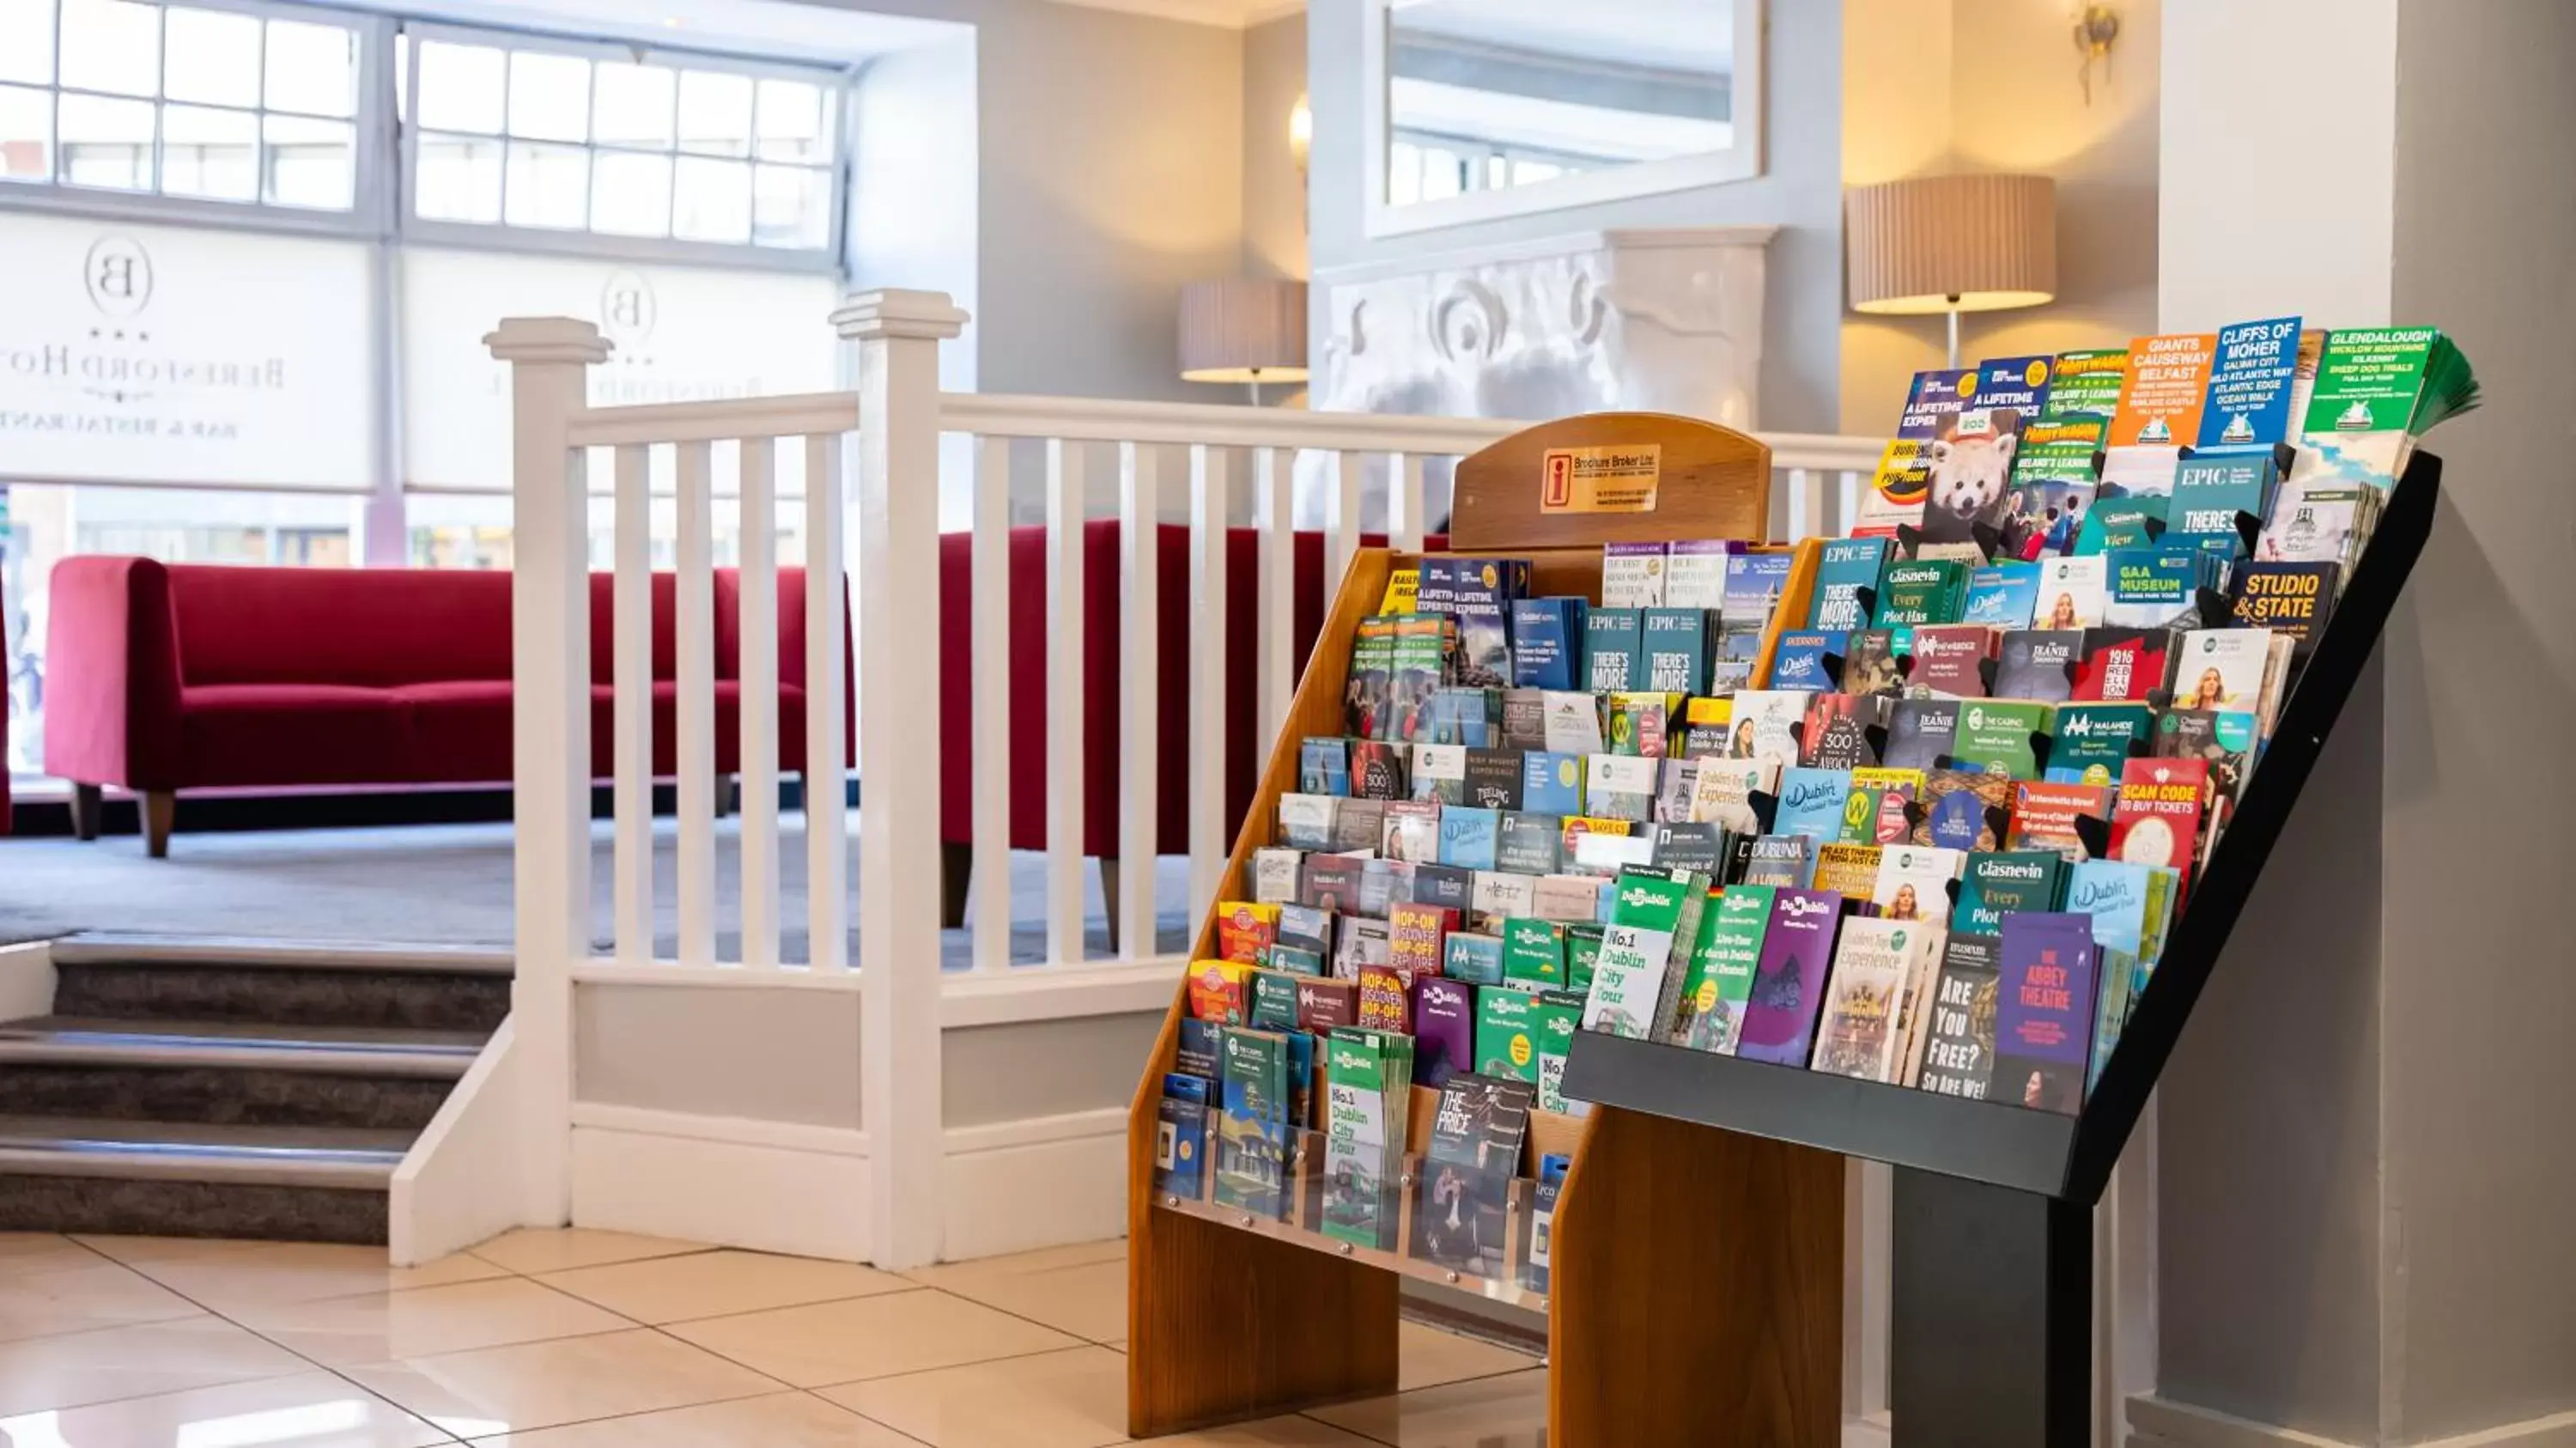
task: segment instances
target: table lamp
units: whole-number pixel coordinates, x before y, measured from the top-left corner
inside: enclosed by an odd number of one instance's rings
[[[1905,179],[1851,190],[1846,197],[1847,275],[1851,307],[1863,313],[1890,315],[1947,314],[1949,367],[1960,367],[1959,314],[2031,306],[2053,301],[2056,277],[2053,181],[2045,176],[1958,174]]]
[[[1182,292],[1178,331],[1181,377],[1189,381],[1249,384],[1253,403],[1259,406],[1261,385],[1266,382],[1301,382],[1307,379],[1307,285],[1295,280],[1228,279],[1192,283]]]

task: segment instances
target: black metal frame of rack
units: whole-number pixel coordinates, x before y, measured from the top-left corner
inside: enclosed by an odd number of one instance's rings
[[[2092,1211],[2430,534],[2440,485],[2440,459],[2417,452],[2392,494],[2276,724],[2273,736],[2092,1093],[2077,1116],[1921,1092],[1652,1043],[1581,1032],[1570,1050],[1564,1086],[1569,1096],[1766,1138],[1799,1143],[1896,1166],[1890,1412],[1897,1448],[2065,1448],[2090,1442]]]

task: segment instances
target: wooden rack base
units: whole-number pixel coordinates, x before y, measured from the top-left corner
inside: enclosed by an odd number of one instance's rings
[[[1691,1448],[1732,1442],[1768,1448],[1838,1448],[1841,1431],[1844,1158],[1832,1152],[1605,1107],[1588,1116],[1552,1221],[1548,1442],[1555,1448]],[[1248,1231],[1204,1213],[1158,1206],[1152,1187],[1161,1078],[1172,1059],[1185,999],[1175,999],[1131,1112],[1129,1433],[1143,1439],[1397,1391],[1400,1275],[1297,1232]],[[1599,597],[1600,544],[1613,538],[1764,538],[1770,458],[1759,441],[1708,423],[1644,414],[1606,414],[1535,427],[1461,463],[1450,533],[1459,552],[1531,558],[1533,591]],[[1383,550],[1360,550],[1344,579],[1255,795],[1218,898],[1241,887],[1251,849],[1267,840],[1279,795],[1294,788],[1300,739],[1341,733],[1349,649],[1361,619],[1375,612],[1396,559]],[[1665,491],[1655,515],[1546,513],[1540,506],[1543,460],[1564,449],[1657,449]],[[1801,615],[1815,551],[1802,548],[1780,613]],[[1213,922],[1203,924],[1193,957],[1212,950]]]

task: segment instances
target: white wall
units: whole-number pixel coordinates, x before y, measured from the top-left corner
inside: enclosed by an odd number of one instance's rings
[[[1197,390],[1178,379],[1175,340],[1178,293],[1188,281],[1237,274],[1243,245],[1243,32],[1052,0],[869,0],[862,8],[972,23],[974,40],[977,273],[974,289],[977,384],[984,391],[1188,400]],[[957,156],[960,138],[951,129],[895,134],[887,142]],[[916,78],[922,93],[953,93],[956,71]],[[864,195],[859,202],[863,230],[878,213]]]

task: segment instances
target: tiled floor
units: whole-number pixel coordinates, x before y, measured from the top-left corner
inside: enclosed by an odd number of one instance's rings
[[[573,1448],[1092,1448],[1123,1443],[1125,1250],[1115,1241],[901,1274],[602,1232],[519,1232],[421,1269],[391,1270],[377,1248],[0,1233],[0,1446],[30,1448]],[[1545,1376],[1518,1353],[1406,1324],[1399,1396],[1157,1442],[1184,1448],[1539,1448]]]

